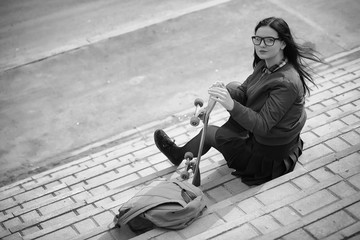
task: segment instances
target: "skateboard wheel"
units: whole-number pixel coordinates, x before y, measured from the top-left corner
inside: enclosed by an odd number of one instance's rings
[[[194,101],[194,105],[197,106],[198,106],[202,107],[204,103],[204,101],[200,98],[196,98]]]
[[[190,152],[186,152],[184,156],[184,159],[189,159],[191,161],[193,158],[193,154]]]
[[[200,122],[200,119],[197,117],[193,116],[190,120],[190,124],[193,126],[198,126]]]
[[[180,177],[184,180],[188,180],[189,178],[189,172],[185,171],[181,173]]]

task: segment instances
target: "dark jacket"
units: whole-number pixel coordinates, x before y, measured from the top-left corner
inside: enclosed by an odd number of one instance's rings
[[[288,63],[273,73],[264,73],[265,62],[261,61],[256,66],[253,73],[246,80],[243,84],[233,82],[228,84],[227,88],[235,103],[233,110],[229,111],[232,118],[243,127],[253,133],[256,140],[260,143],[266,145],[282,145],[290,142],[299,135],[306,121],[305,102],[304,88],[299,75],[292,65]]]

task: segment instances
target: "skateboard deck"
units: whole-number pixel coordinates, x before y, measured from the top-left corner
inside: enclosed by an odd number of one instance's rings
[[[181,178],[185,179],[189,179],[189,170],[192,170],[193,176],[192,184],[197,187],[201,185],[201,178],[200,165],[203,148],[209,120],[210,114],[216,103],[213,99],[209,99],[207,107],[204,109],[199,109],[199,106],[202,107],[203,103],[201,99],[196,99],[194,103],[196,107],[195,113],[193,117],[192,117],[190,121],[191,125],[195,126],[199,125],[200,119],[203,121],[203,130],[202,130],[200,143],[196,160],[193,160],[193,154],[189,152],[186,153],[184,157],[186,161],[186,166],[184,171],[181,175]]]

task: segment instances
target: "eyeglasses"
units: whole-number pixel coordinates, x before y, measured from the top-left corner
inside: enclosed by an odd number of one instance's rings
[[[280,38],[268,37],[263,37],[255,36],[251,36],[253,44],[258,46],[259,45],[260,45],[263,40],[265,42],[263,43],[267,46],[273,46],[276,40],[280,40]]]

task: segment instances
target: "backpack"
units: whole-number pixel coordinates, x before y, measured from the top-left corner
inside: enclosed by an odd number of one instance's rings
[[[133,232],[140,234],[157,227],[175,230],[178,229],[182,229],[188,226],[193,222],[201,215],[206,206],[203,192],[197,187],[187,182],[181,182],[177,180],[171,181],[155,181],[141,190],[127,202],[120,207],[117,217],[117,225],[120,227],[127,224]]]

